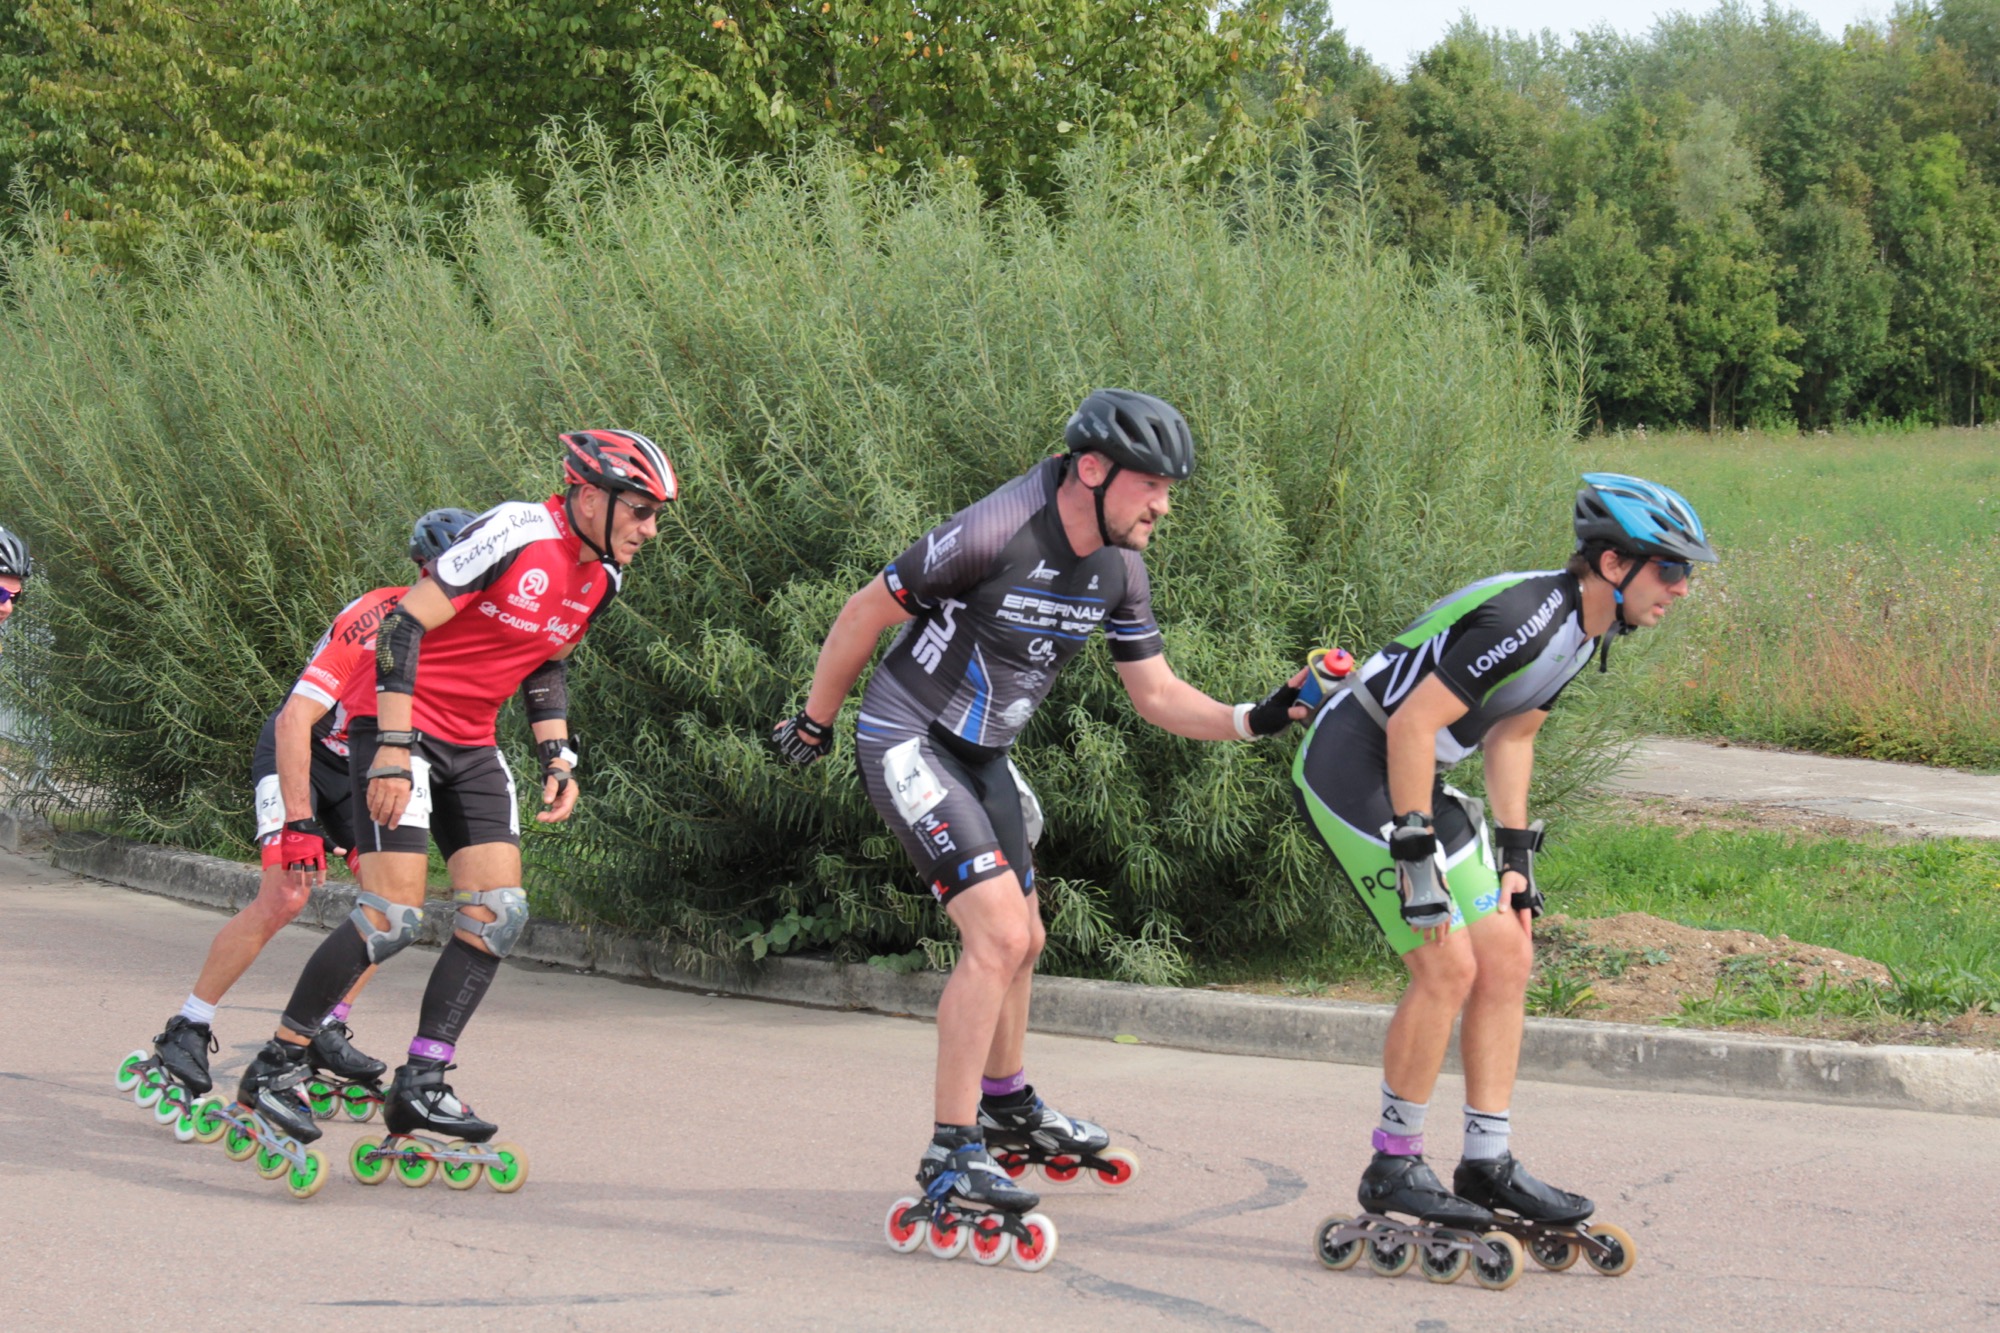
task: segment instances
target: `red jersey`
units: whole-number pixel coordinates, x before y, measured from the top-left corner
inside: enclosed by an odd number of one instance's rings
[[[343,609],[313,650],[291,693],[304,695],[332,711],[330,717],[315,727],[315,735],[334,752],[346,756],[348,721],[351,710],[343,701],[355,676],[365,676],[370,687],[371,712],[376,633],[381,620],[408,590],[404,587],[384,587],[367,592]]]
[[[425,634],[419,648],[412,723],[421,732],[462,747],[494,745],[497,712],[533,670],[583,637],[592,619],[608,605],[619,587],[619,566],[595,559],[580,561],[585,546],[569,527],[561,494],[542,503],[506,502],[482,514],[434,564],[431,577],[458,610],[453,619]],[[351,684],[343,700],[352,716],[376,715],[374,662],[371,652],[363,680]]]

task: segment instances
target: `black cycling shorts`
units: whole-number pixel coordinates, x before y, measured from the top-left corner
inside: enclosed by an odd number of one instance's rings
[[[310,796],[315,820],[320,824],[330,855],[340,855],[354,846],[353,795],[346,759],[316,739],[310,742]],[[284,823],[284,807],[276,769],[275,730],[276,712],[264,722],[254,749],[251,776],[258,843],[270,842],[281,833]]]
[[[857,764],[871,804],[892,828],[941,905],[972,886],[1010,872],[1017,875],[1024,895],[1033,893],[1033,865],[1029,821],[1041,817],[1033,796],[1004,752],[993,758],[971,761],[928,734],[897,739],[863,733],[856,738]]]
[[[376,718],[354,718],[349,729],[350,773],[362,852],[426,852],[432,839],[447,860],[463,847],[503,842],[520,845],[519,809],[514,778],[497,746],[459,746],[426,735],[410,755],[413,778],[411,799],[398,826],[389,830],[368,817],[365,773],[373,766],[378,734]]]

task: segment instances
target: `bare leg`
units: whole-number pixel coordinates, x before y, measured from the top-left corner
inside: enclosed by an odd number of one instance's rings
[[[1006,1078],[1023,1069],[1025,1038],[1029,1016],[1033,975],[1045,942],[1046,934],[1039,909],[1038,894],[1030,893],[1026,899],[1030,935],[1028,951],[1007,988],[983,1070],[987,1078]]]
[[[1467,1105],[1496,1112],[1509,1109],[1517,1070],[1524,1023],[1526,990],[1533,961],[1531,937],[1516,912],[1497,912],[1467,927],[1478,969],[1461,1021],[1460,1041],[1465,1073]]]
[[[1449,1046],[1452,1027],[1474,986],[1477,963],[1467,931],[1460,928],[1436,944],[1426,944],[1402,956],[1411,978],[1391,1023],[1385,1044],[1384,1080],[1395,1095],[1409,1102],[1429,1102]]]
[[[226,922],[216,935],[192,992],[205,1003],[214,1004],[241,978],[275,934],[296,917],[309,895],[309,891],[289,889],[286,884],[287,874],[282,866],[264,867],[257,897]]]
[[[1031,970],[1039,919],[1023,896],[1018,879],[1010,872],[974,885],[955,896],[945,909],[961,933],[962,953],[939,1001],[935,1113],[937,1123],[964,1125],[976,1123],[980,1077],[996,1045],[996,1034],[1011,993],[1018,985],[1023,1022],[1027,1003],[1026,973]]]

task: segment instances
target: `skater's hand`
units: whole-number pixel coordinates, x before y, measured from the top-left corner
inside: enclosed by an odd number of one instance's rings
[[[1524,892],[1529,888],[1528,878],[1517,871],[1505,871],[1500,877],[1500,895],[1502,903],[1511,904],[1517,892]],[[1517,918],[1525,934],[1532,940],[1534,912],[1529,908],[1510,909],[1510,914]]]
[[[413,779],[402,777],[379,777],[368,780],[367,802],[370,819],[387,829],[396,829],[409,804],[413,790]],[[383,746],[375,752],[370,771],[391,770],[409,771],[411,766],[410,752],[406,748]]]
[[[543,804],[548,808],[536,814],[536,821],[546,823],[561,822],[569,818],[579,798],[579,788],[567,765],[556,763],[549,765],[545,775],[542,796]]]

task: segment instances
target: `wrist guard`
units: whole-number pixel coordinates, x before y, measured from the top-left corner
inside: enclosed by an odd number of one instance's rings
[[[537,752],[542,764],[542,777],[545,782],[551,779],[556,780],[558,795],[573,779],[572,775],[578,761],[577,752],[572,748],[568,739],[548,739],[537,742]]]
[[[1526,829],[1496,827],[1494,831],[1494,845],[1500,852],[1500,867],[1503,874],[1511,871],[1523,875],[1527,886],[1511,895],[1512,910],[1528,910],[1534,918],[1543,914],[1544,898],[1535,885],[1533,869],[1534,856],[1542,847],[1544,836],[1544,821],[1537,820]]]
[[[1413,811],[1382,830],[1394,863],[1401,902],[1400,915],[1413,930],[1420,931],[1449,924],[1453,915],[1453,905],[1444,881],[1442,859],[1436,834],[1426,826],[1430,817]]]
[[[802,709],[797,715],[781,723],[773,730],[771,738],[773,746],[786,761],[797,766],[807,765],[830,754],[835,746],[832,725],[817,723]]]

